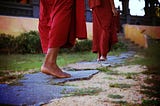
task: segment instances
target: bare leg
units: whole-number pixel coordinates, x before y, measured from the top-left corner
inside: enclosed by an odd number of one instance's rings
[[[41,72],[42,72],[46,74],[47,74],[60,78],[66,78],[71,77],[71,75],[64,72],[59,68],[56,62],[59,50],[59,48],[49,48],[46,55],[43,65],[41,67]]]

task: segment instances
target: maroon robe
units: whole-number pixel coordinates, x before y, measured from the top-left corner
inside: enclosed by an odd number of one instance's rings
[[[117,36],[117,26],[116,28],[117,17],[114,17],[112,11],[110,0],[89,0],[89,5],[91,9],[92,7],[93,21],[93,38],[92,51],[95,53],[99,53],[99,56],[104,56],[106,57],[108,52],[109,52],[113,44],[114,44],[118,41]]]
[[[40,0],[40,11],[39,26],[39,30],[42,48],[44,53],[46,53],[48,49],[48,48],[67,47],[72,47],[75,43],[76,38],[82,39],[86,39],[87,38],[86,25],[84,13],[85,11],[85,7],[84,0]]]

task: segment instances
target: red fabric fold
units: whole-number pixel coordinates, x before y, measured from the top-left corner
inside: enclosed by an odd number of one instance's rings
[[[89,7],[92,9],[96,7],[101,5],[101,0],[89,0]]]
[[[40,0],[40,11],[39,26],[39,30],[41,41],[43,52],[46,53],[48,49],[48,48],[67,47],[72,47],[75,43],[76,38],[83,39],[87,39],[86,25],[84,13],[85,11],[85,5],[83,0]]]

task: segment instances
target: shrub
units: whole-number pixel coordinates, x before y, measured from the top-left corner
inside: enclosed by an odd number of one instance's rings
[[[92,41],[90,40],[81,40],[83,41],[78,41],[74,47],[73,46],[72,51],[78,52],[81,51],[90,51],[92,46]]]
[[[22,33],[21,35],[16,37],[15,39],[16,43],[16,47],[15,52],[18,53],[24,53],[22,54],[27,53],[40,53],[41,51],[41,46],[39,37],[38,32],[34,31],[31,31],[27,33]]]
[[[6,53],[6,52],[8,53],[12,53],[13,52],[15,48],[15,44],[14,37],[10,35],[6,34],[8,35],[4,34],[0,34],[0,53]]]
[[[0,53],[23,53],[21,54],[28,53],[41,53],[41,46],[39,37],[38,32],[34,31],[31,31],[27,33],[22,33],[22,34],[16,37],[11,36],[11,35],[4,34],[0,34]]]
[[[127,45],[124,45],[126,44],[120,41],[114,45],[113,46],[111,49],[111,51],[116,50],[121,50],[119,49],[123,50],[127,50]]]
[[[74,47],[70,49],[66,48],[62,48],[61,51],[62,52],[80,52],[87,51],[91,51],[92,47],[92,40],[84,40],[80,41],[77,41],[77,42]],[[111,50],[111,51],[118,50],[127,50],[127,46],[122,42],[119,42],[114,45],[113,46]]]
[[[92,46],[92,41],[90,40],[80,40],[82,41],[77,41],[73,48],[62,48],[60,51],[60,53],[66,52],[70,53],[68,52],[79,52],[90,51]]]
[[[3,53],[23,53],[21,54],[28,53],[40,53],[42,52],[41,47],[40,39],[39,37],[39,33],[35,31],[29,31],[31,32],[23,33],[20,35],[14,38],[14,37],[10,35],[2,34],[0,36],[0,52]],[[67,48],[62,48],[60,51],[60,53],[65,52],[78,52],[91,51],[92,45],[92,40],[80,40],[82,41],[77,41],[74,47],[69,49]],[[121,50],[121,49],[123,50],[127,48],[125,44],[121,42],[119,42],[113,46],[111,50],[113,51],[114,50]]]

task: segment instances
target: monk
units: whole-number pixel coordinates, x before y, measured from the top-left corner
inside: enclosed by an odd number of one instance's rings
[[[118,12],[117,11],[115,7],[114,0],[89,0],[89,6],[92,10],[93,22],[93,40],[92,49],[93,53],[97,53],[98,55],[98,61],[105,61],[107,58],[107,54],[110,50],[113,44],[114,44],[118,41],[117,36],[117,24],[116,26]]]
[[[66,78],[71,77],[71,75],[67,73],[62,71],[57,64],[57,59],[58,53],[60,48],[67,47],[73,47],[75,43],[76,39],[76,38],[81,39],[87,39],[86,26],[85,18],[84,13],[85,9],[84,0],[40,0],[40,9],[39,26],[39,30],[41,43],[43,51],[46,55],[43,63],[41,67],[41,72],[60,78]]]

